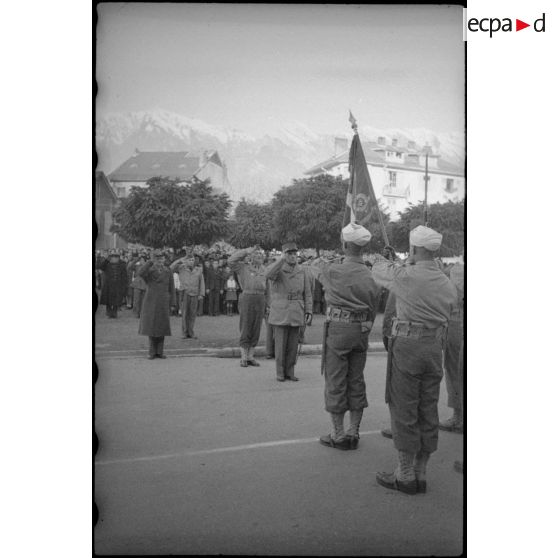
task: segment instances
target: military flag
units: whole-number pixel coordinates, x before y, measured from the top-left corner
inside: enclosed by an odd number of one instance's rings
[[[389,244],[382,218],[374,192],[365,157],[359,137],[356,122],[351,112],[348,120],[351,122],[354,133],[349,155],[349,166],[350,180],[346,200],[346,205],[343,222],[343,228],[350,222],[358,224],[370,229],[373,211],[377,211],[384,241],[387,246]]]

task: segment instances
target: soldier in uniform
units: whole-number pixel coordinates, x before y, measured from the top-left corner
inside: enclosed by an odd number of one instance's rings
[[[327,307],[322,350],[322,370],[325,380],[325,410],[330,413],[333,427],[331,434],[320,437],[320,443],[329,447],[343,450],[354,449],[358,447],[360,425],[364,408],[368,406],[363,370],[366,362],[369,336],[375,318],[377,301],[380,290],[374,281],[362,258],[362,249],[370,242],[371,234],[365,227],[351,223],[342,229],[343,246],[345,257],[342,263],[324,261],[321,257],[312,262],[309,268],[311,275],[320,281],[324,289]],[[348,410],[350,414],[350,423],[346,433],[344,429],[344,416]]]
[[[114,250],[110,252],[109,259],[105,259],[98,267],[104,272],[104,277],[101,294],[100,304],[106,305],[106,313],[109,318],[117,318],[118,310],[126,294],[128,287],[128,276],[125,262],[121,260],[118,252]]]
[[[266,284],[265,269],[263,265],[263,256],[258,246],[235,251],[228,260],[230,267],[236,275],[242,291],[238,303],[240,318],[240,339],[239,343],[241,354],[240,367],[261,365],[255,360],[254,350],[259,340],[262,322],[264,317]],[[250,262],[244,261],[248,257]]]
[[[146,289],[145,281],[139,276],[139,270],[147,261],[146,255],[141,254],[137,261],[134,262],[133,275],[131,284],[134,290],[133,301],[133,311],[136,318],[140,318],[142,304]]]
[[[282,382],[286,380],[299,381],[294,374],[294,368],[296,361],[300,327],[305,324],[310,325],[312,320],[312,294],[309,276],[297,263],[297,245],[293,242],[283,244],[283,256],[265,269],[265,276],[270,282],[270,311],[268,321],[274,328],[274,336],[276,367],[276,380]]]
[[[164,343],[164,336],[171,336],[169,311],[176,306],[176,299],[173,275],[169,268],[165,265],[165,255],[158,250],[151,254],[151,259],[144,264],[139,271],[139,275],[144,279],[147,287],[143,302],[140,318],[139,334],[149,336],[149,359],[160,358],[166,358],[163,353]]]
[[[456,263],[449,271],[449,276],[450,280],[456,287],[458,294],[458,300],[459,304],[455,307],[449,321],[447,343],[444,358],[446,385],[448,396],[448,407],[453,408],[453,416],[446,420],[439,423],[439,428],[442,430],[463,434],[463,416],[461,403],[462,397],[461,395],[463,378],[459,376],[460,360],[460,353],[463,342],[463,306],[464,284],[464,266],[460,263]]]
[[[198,310],[198,301],[203,299],[205,291],[205,287],[203,275],[201,268],[195,267],[195,260],[193,256],[187,255],[173,262],[170,267],[171,272],[177,272],[179,279],[179,290],[181,294],[182,339],[191,338],[196,339],[194,332],[194,325]]]
[[[396,317],[393,321],[392,334],[389,343],[390,362],[386,382],[386,401],[389,405],[394,444],[398,452],[399,464],[393,473],[377,473],[376,480],[382,486],[411,494],[426,491],[426,466],[431,453],[437,449],[438,435],[438,405],[440,385],[443,374],[443,353],[448,323],[452,310],[457,303],[457,291],[434,260],[434,255],[441,245],[442,236],[432,229],[420,225],[410,232],[410,265],[401,265],[377,255],[372,268],[372,275],[377,283],[393,291],[396,298]]]

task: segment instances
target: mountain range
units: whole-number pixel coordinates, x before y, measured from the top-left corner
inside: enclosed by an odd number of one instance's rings
[[[304,171],[334,155],[334,137],[345,137],[350,141],[352,131],[319,135],[302,122],[294,121],[282,121],[273,118],[266,120],[266,133],[258,136],[251,135],[238,129],[218,126],[161,109],[155,110],[108,114],[96,120],[96,146],[98,158],[98,169],[108,175],[133,154],[135,149],[142,151],[190,151],[194,153],[215,149],[226,164],[231,185],[229,195],[234,201],[242,197],[259,202],[269,201],[276,190],[291,183],[294,178],[304,178]],[[384,135],[390,143],[392,138],[397,138],[400,145],[406,145],[408,140],[413,140],[420,146],[428,143],[447,161],[463,167],[465,150],[463,133],[438,133],[424,129],[380,129],[367,126],[359,126],[359,134],[362,141],[372,141]]]

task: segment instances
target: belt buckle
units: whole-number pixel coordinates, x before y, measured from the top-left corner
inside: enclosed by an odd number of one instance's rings
[[[350,311],[345,310],[341,310],[340,315],[340,319],[349,323],[351,314]]]
[[[335,309],[332,309],[331,318],[335,320],[340,318],[341,310],[337,308],[333,308]]]

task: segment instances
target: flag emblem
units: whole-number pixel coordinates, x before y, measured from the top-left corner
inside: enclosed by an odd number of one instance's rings
[[[361,224],[365,224],[370,220],[371,216],[370,196],[363,193],[359,193],[354,197],[353,207],[353,211],[355,215],[355,219]]]

